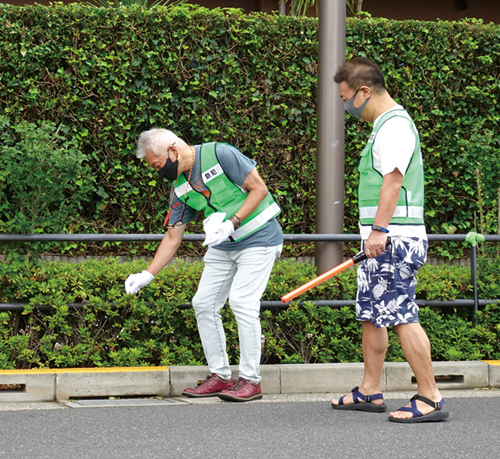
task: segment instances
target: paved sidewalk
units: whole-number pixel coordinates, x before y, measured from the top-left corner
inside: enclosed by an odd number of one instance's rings
[[[250,402],[251,404],[284,403],[300,403],[321,402],[329,404],[332,398],[338,398],[346,393],[335,392],[335,393],[297,394],[265,394],[262,399]],[[0,411],[31,411],[71,409],[71,406],[63,401],[61,402],[0,402]],[[488,389],[458,390],[442,390],[441,393],[445,399],[456,399],[467,398],[471,399],[500,398],[500,388],[490,388]],[[233,404],[221,400],[217,397],[199,398],[177,397],[166,397],[165,400],[169,400],[180,401],[187,405],[224,405]],[[397,392],[384,392],[384,400],[408,400],[414,395],[414,391],[401,391]],[[112,404],[112,400],[106,402]],[[132,400],[130,406],[134,406]]]

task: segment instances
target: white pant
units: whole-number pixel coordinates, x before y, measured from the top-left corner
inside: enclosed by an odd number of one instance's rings
[[[226,342],[220,312],[229,296],[230,306],[235,316],[238,326],[240,354],[239,376],[256,383],[261,380],[259,369],[261,353],[260,299],[267,285],[274,262],[281,254],[282,245],[269,247],[253,247],[243,250],[230,252],[209,248],[204,258],[205,266],[197,292],[193,300],[193,307],[195,311],[200,335],[205,355],[211,372],[225,379],[229,379],[231,375],[226,349]]]

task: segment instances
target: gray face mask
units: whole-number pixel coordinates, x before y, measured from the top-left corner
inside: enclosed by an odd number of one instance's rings
[[[359,87],[358,89],[352,97],[346,101],[345,101],[344,105],[345,111],[346,111],[357,119],[359,120],[360,117],[365,107],[371,98],[371,93],[370,95],[363,103],[360,107],[355,107],[354,105],[354,101],[359,90]]]

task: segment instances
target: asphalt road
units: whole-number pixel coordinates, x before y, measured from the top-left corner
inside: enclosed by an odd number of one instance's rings
[[[500,457],[500,397],[480,397],[476,398],[447,398],[447,409],[451,415],[447,422],[408,425],[389,422],[386,414],[336,411],[331,409],[328,401],[298,401],[282,403],[226,403],[100,408],[30,409],[19,411],[0,411],[0,459],[68,459],[189,458],[258,459],[275,458],[354,458],[359,459],[424,458],[461,458],[488,459]],[[407,399],[385,401],[391,411],[407,403]]]

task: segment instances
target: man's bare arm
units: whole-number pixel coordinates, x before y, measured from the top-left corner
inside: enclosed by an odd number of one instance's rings
[[[186,226],[186,224],[174,227],[168,230],[156,252],[153,260],[146,270],[154,276],[155,276],[170,262],[182,242],[183,236]]]
[[[375,217],[374,224],[382,227],[387,228],[396,208],[399,198],[401,188],[403,181],[403,176],[397,167],[393,172],[385,175],[381,189],[380,194],[377,212]],[[379,231],[372,231],[369,236],[365,244],[365,252],[368,258],[372,258],[377,256],[384,252],[387,240],[387,234]]]

